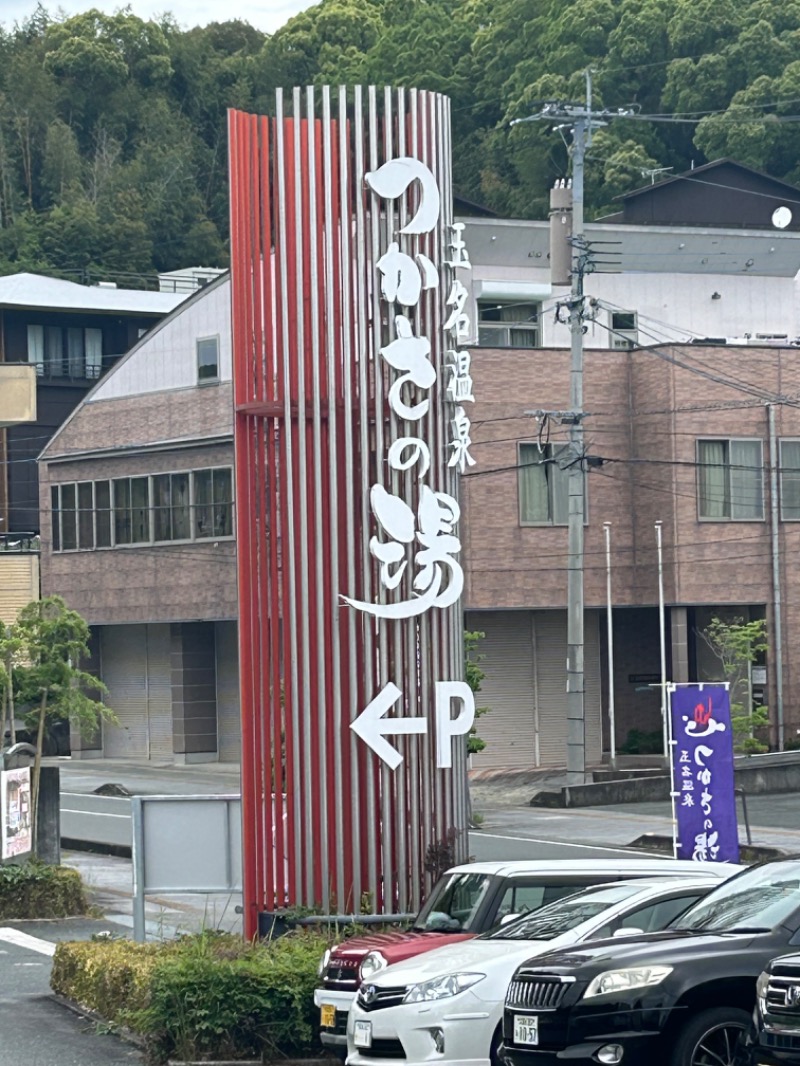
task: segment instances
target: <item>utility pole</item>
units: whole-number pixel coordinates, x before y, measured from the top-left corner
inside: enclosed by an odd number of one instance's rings
[[[547,103],[538,114],[516,120],[511,124],[544,121],[571,128],[572,195],[571,286],[568,302],[571,345],[569,413],[562,413],[561,422],[569,425],[568,494],[567,663],[567,781],[569,785],[584,784],[586,775],[585,734],[584,622],[584,522],[586,465],[584,456],[583,399],[584,275],[586,271],[588,247],[584,234],[584,164],[587,145],[591,143],[592,130],[605,124],[607,119],[625,113],[593,112],[591,71],[586,71],[586,104]]]

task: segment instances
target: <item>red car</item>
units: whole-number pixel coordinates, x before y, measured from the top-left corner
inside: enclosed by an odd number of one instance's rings
[[[320,1009],[320,1036],[323,1044],[345,1053],[347,1011],[361,983],[377,971],[421,953],[480,934],[520,914],[536,910],[582,888],[635,877],[711,874],[724,879],[740,868],[725,864],[695,862],[658,858],[620,858],[612,860],[539,860],[474,863],[453,868],[440,879],[410,929],[371,934],[347,940],[325,953],[320,966],[321,986],[315,990],[315,1003]]]

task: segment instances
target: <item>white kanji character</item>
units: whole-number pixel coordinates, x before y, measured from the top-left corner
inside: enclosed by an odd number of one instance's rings
[[[454,451],[448,463],[449,467],[458,467],[463,475],[467,466],[474,466],[476,461],[469,452],[472,441],[469,435],[471,423],[463,408],[458,406],[451,424],[454,437],[449,446]]]

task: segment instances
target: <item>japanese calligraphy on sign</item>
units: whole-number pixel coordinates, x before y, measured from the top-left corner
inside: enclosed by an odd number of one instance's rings
[[[450,425],[447,466],[462,472],[476,463],[471,454],[470,420],[463,404],[474,403],[469,353],[458,346],[470,337],[471,326],[466,307],[469,294],[460,273],[472,269],[463,237],[463,223],[450,225],[443,265],[447,282],[443,336],[436,339],[415,333],[414,310],[427,291],[440,289],[440,267],[416,248],[416,237],[433,232],[440,220],[440,195],[434,175],[420,160],[403,157],[388,161],[365,178],[368,188],[382,200],[395,200],[415,184],[419,194],[416,211],[409,222],[392,235],[376,264],[380,296],[394,325],[394,339],[379,349],[379,357],[392,372],[387,399],[392,413],[407,426],[403,435],[390,442],[381,460],[394,472],[414,471],[419,495],[411,502],[375,483],[370,490],[370,508],[378,532],[370,540],[369,551],[379,565],[378,578],[387,602],[369,602],[342,597],[349,606],[378,618],[399,620],[421,616],[432,607],[445,608],[458,601],[465,581],[459,558],[461,546],[456,530],[461,511],[455,498],[428,483],[432,475],[431,443],[423,438],[423,423],[436,399],[431,392],[439,383],[436,354],[445,348],[444,385]],[[411,580],[405,599],[400,592],[404,577]],[[409,567],[409,551],[414,561]]]
[[[734,785],[733,743],[731,726],[729,693],[726,685],[703,685],[670,686],[670,710],[672,726],[672,750],[671,755],[673,794],[678,834],[678,857],[698,861],[739,862],[739,850]]]

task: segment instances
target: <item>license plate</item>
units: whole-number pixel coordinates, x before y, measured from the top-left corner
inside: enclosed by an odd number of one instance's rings
[[[538,1045],[538,1016],[528,1016],[516,1015],[514,1018],[514,1043],[518,1045]]]
[[[370,1049],[372,1044],[372,1023],[368,1021],[356,1021],[354,1025],[354,1044],[356,1048]]]
[[[320,1023],[322,1027],[335,1027],[336,1021],[336,1009],[334,1005],[330,1004],[323,1004],[321,1007],[321,1016]]]

